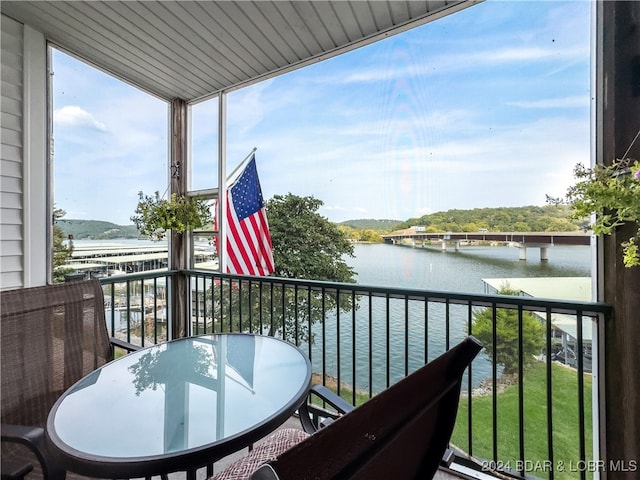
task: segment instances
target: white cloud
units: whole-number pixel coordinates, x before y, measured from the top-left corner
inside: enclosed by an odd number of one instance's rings
[[[57,125],[71,127],[87,127],[104,132],[107,132],[107,126],[103,123],[99,121],[90,113],[78,106],[74,106],[70,105],[57,109],[53,112],[54,122]]]
[[[528,109],[574,108],[572,107],[587,108],[590,104],[590,97],[587,95],[583,96],[575,96],[559,98],[552,98],[529,101],[506,102],[507,105]]]

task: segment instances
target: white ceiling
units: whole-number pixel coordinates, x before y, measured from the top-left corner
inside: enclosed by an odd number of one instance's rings
[[[220,91],[232,89],[333,56],[455,12],[478,2],[478,0],[428,0],[282,1],[4,1],[0,3],[2,13],[43,32],[48,40],[60,48],[89,62],[101,69],[166,100],[180,98],[189,101],[209,96]]]

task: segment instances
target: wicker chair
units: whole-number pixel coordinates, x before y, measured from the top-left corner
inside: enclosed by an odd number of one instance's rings
[[[4,291],[0,293],[1,309],[1,388],[2,478],[41,478],[52,479],[65,477],[65,472],[55,464],[48,451],[44,430],[49,411],[59,396],[76,381],[112,359],[115,345],[130,350],[137,348],[117,340],[111,341],[108,335],[104,314],[103,290],[98,280],[93,280]]]
[[[395,478],[406,480],[424,480],[433,478],[445,455],[456,418],[463,372],[483,347],[474,337],[468,337],[463,342],[359,407],[355,409],[324,387],[314,387],[312,392],[345,414],[310,435],[293,428],[280,430],[259,445],[250,453],[214,476],[211,480],[301,480],[308,479],[321,480],[338,479],[379,480]],[[299,411],[305,429],[313,429],[314,423],[309,420],[309,411],[306,405]]]

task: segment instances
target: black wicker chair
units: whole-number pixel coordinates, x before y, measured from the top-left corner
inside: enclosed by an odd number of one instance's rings
[[[254,480],[321,480],[354,479],[371,480],[395,478],[405,480],[425,480],[433,477],[445,456],[456,418],[463,372],[483,347],[474,337],[469,337],[458,345],[357,408],[353,407],[324,387],[313,387],[312,392],[344,415],[309,435],[295,429],[281,430],[256,447],[251,453],[214,476],[212,480],[235,480],[250,478]],[[315,422],[311,421],[307,404],[300,409],[302,424],[306,430],[315,430]]]

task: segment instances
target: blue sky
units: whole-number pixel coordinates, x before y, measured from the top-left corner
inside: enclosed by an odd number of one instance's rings
[[[349,53],[228,94],[228,169],[257,147],[257,164],[266,200],[276,194],[312,195],[325,202],[320,213],[333,221],[361,218],[405,219],[443,210],[545,204],[545,194],[561,196],[572,181],[572,168],[577,162],[590,163],[590,5],[588,1],[488,1],[453,15]],[[100,219],[126,225],[135,208],[138,192],[166,191],[167,105],[57,51],[54,57],[55,206],[67,211],[67,218]],[[215,100],[194,107],[193,151],[194,165],[193,188],[215,187],[217,162]]]

